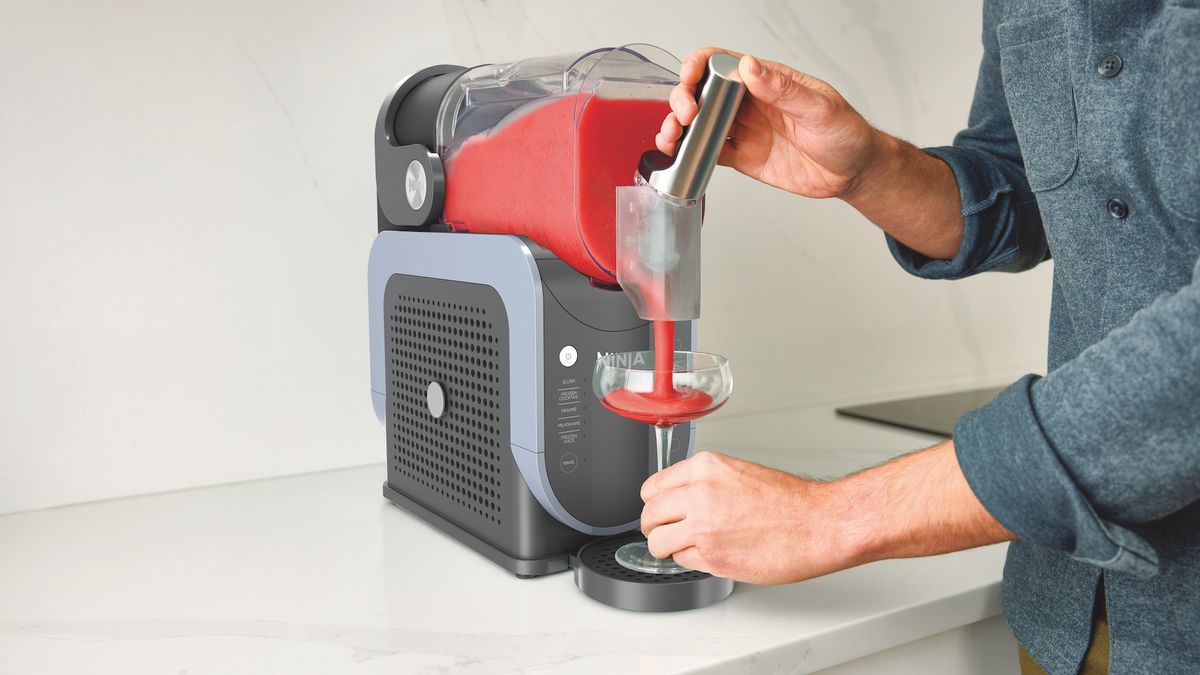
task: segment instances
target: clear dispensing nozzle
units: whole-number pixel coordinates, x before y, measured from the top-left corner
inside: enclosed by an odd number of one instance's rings
[[[697,89],[698,114],[685,130],[674,158],[654,150],[643,155],[637,171],[637,186],[617,187],[616,248],[618,281],[642,318],[654,320],[688,320],[698,318],[700,307],[700,230],[703,210],[702,199],[745,91],[745,86],[737,77],[738,59],[720,51],[709,58],[704,76]]]
[[[651,320],[686,320],[698,318],[700,306],[700,238],[702,207],[700,200],[678,201],[660,194],[648,185],[617,187],[616,241],[617,281],[630,299],[640,317]]]

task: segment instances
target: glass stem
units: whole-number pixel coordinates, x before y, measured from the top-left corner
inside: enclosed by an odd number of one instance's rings
[[[674,425],[655,425],[655,432],[657,448],[658,466],[658,470],[661,471],[671,464],[670,457],[673,435]]]

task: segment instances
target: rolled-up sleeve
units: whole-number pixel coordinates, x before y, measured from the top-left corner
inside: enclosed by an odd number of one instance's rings
[[[1027,542],[1065,551],[1077,559],[1111,569],[1148,577],[1157,571],[1157,557],[1149,545],[1128,528],[1169,516],[1200,499],[1200,263],[1197,259],[1190,284],[1141,310],[1127,323],[1045,377],[1027,376],[1005,390],[992,403],[959,419],[955,432],[956,452],[966,479],[985,508],[1013,533]]]
[[[967,128],[956,136],[952,146],[924,149],[927,153],[946,163],[952,171],[958,185],[964,228],[960,249],[951,260],[931,259],[887,236],[888,246],[897,262],[907,271],[917,276],[934,279],[955,279],[986,271],[1021,271],[1035,266],[1049,257],[1042,221],[1033,194],[1029,188],[1003,88],[995,30],[1000,10],[998,2],[985,3],[983,38],[984,51]]]
[[[998,521],[1025,542],[1062,551],[1076,559],[1107,569],[1146,577],[1158,573],[1158,554],[1138,533],[1143,525],[1171,516],[1200,500],[1200,260],[1195,261],[1190,282],[1138,311],[1132,318],[1044,377],[1028,375],[1003,391],[993,402],[959,419],[953,436],[958,460],[966,479],[981,503]],[[958,183],[964,221],[963,246],[951,260],[930,260],[889,239],[894,258],[911,273],[927,278],[957,278],[988,270],[1023,271],[1050,257],[1042,222],[1025,174],[1003,91],[994,32],[998,2],[985,3],[984,57],[968,129],[958,135],[952,147],[927,149],[951,168]]]

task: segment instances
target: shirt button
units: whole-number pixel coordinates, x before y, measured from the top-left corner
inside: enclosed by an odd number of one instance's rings
[[[1123,62],[1120,56],[1114,53],[1106,53],[1100,57],[1096,67],[1099,74],[1106,78],[1111,78],[1116,76],[1123,68]]]
[[[1123,219],[1127,217],[1128,213],[1128,206],[1122,201],[1114,198],[1107,201],[1107,209],[1110,215],[1116,219]]]

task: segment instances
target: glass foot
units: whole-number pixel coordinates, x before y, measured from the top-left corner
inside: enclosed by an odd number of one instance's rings
[[[628,543],[620,547],[615,554],[616,561],[622,566],[635,571],[651,574],[676,574],[691,571],[690,569],[679,565],[671,558],[660,559],[652,555],[645,540],[641,540]]]

